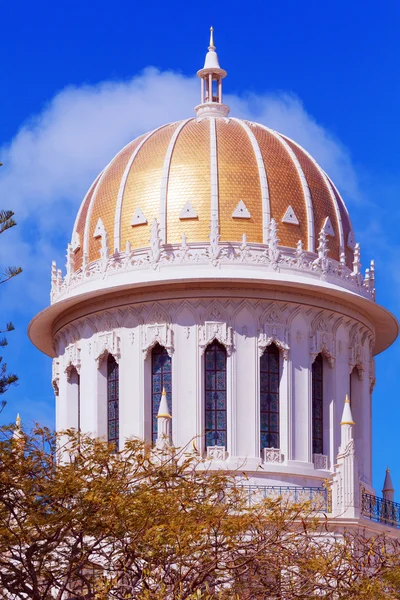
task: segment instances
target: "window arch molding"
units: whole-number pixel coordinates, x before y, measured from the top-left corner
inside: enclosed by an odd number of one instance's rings
[[[207,348],[215,341],[225,348],[227,355],[231,356],[233,349],[233,328],[225,322],[219,321],[206,321],[204,324],[199,326],[199,341],[200,351],[202,355],[206,352]]]
[[[275,336],[271,336],[267,337],[265,334],[261,333],[260,334],[258,342],[259,356],[261,358],[269,346],[273,345],[276,346],[279,352],[282,356],[284,360],[288,359],[290,348],[288,344]]]

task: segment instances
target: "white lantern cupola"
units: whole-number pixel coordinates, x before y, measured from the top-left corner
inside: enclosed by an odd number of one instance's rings
[[[218,57],[214,43],[213,26],[210,29],[210,44],[208,48],[208,52],[205,59],[204,67],[197,72],[197,76],[201,79],[201,104],[195,107],[196,114],[199,118],[208,117],[225,117],[230,113],[230,108],[222,102],[222,79],[226,77],[227,72],[220,67]]]

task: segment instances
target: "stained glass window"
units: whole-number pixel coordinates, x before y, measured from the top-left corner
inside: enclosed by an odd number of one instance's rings
[[[280,381],[279,366],[279,350],[275,344],[271,344],[266,349],[260,359],[260,440],[261,450],[266,447],[275,448],[279,448],[279,385]]]
[[[217,445],[226,447],[227,443],[226,387],[226,350],[219,342],[215,341],[205,350],[205,427],[206,447]]]
[[[115,444],[115,448],[118,452],[119,446],[119,366],[115,359],[112,355],[109,355],[107,359],[107,397],[108,419],[108,442]]]
[[[157,437],[157,417],[163,388],[165,388],[170,416],[172,416],[172,381],[171,358],[168,354],[166,349],[158,344],[154,346],[152,353],[152,440],[155,444]]]
[[[318,354],[312,366],[312,437],[313,453],[323,454],[323,359],[321,354]]]

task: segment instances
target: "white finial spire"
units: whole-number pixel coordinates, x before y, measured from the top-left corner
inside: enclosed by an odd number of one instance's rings
[[[353,438],[353,427],[355,424],[352,414],[350,400],[347,394],[346,396],[342,415],[341,424],[341,447],[343,451],[348,444]]]
[[[394,489],[389,467],[388,469],[387,467],[386,471],[384,483],[382,491],[383,497],[385,500],[394,501]]]
[[[165,450],[170,447],[171,443],[170,434],[170,425],[172,417],[169,412],[168,404],[167,399],[165,388],[163,388],[158,412],[157,417],[157,434],[156,447],[161,450]]]
[[[19,413],[18,412],[16,419],[15,427],[14,430],[13,434],[13,438],[15,441],[19,441],[23,439],[23,434],[21,426],[21,418]]]
[[[212,26],[210,29],[210,43],[203,68],[197,72],[197,76],[201,79],[201,104],[195,108],[198,117],[226,117],[229,112],[230,108],[222,103],[222,80],[228,73],[220,67],[218,57],[214,43],[214,30]]]

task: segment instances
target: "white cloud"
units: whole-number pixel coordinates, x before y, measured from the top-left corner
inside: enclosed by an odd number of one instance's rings
[[[4,164],[0,174],[0,197],[5,207],[15,211],[20,226],[8,234],[9,245],[1,247],[0,263],[9,261],[22,264],[26,272],[15,284],[16,289],[25,292],[20,296],[21,308],[26,307],[26,298],[37,305],[46,303],[48,298],[50,262],[52,258],[62,259],[79,204],[93,179],[118,150],[136,136],[161,124],[190,116],[198,100],[199,89],[198,80],[175,73],[148,69],[132,80],[123,82],[105,82],[92,86],[68,87],[55,96],[41,112],[24,125],[9,144],[0,149],[0,155]],[[321,126],[307,113],[299,99],[290,94],[270,95],[252,95],[240,97],[227,95],[226,100],[235,115],[259,121],[292,137],[307,148],[330,174],[341,188],[353,197],[357,196],[356,178],[348,152]]]

